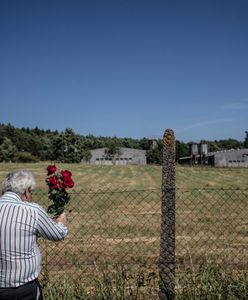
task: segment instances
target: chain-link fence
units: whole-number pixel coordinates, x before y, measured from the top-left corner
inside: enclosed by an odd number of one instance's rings
[[[63,242],[56,243],[40,240],[40,246],[42,250],[43,264],[42,269],[44,274],[49,275],[49,279],[59,277],[63,274],[76,278],[87,280],[94,274],[98,267],[104,264],[111,265],[117,265],[122,264],[137,270],[141,267],[149,269],[151,264],[156,271],[159,252],[160,218],[160,204],[161,194],[159,190],[150,190],[142,191],[83,191],[77,193],[71,193],[71,200],[67,207],[68,215],[69,234]],[[40,194],[40,203],[43,202],[46,196]]]
[[[202,263],[203,261],[212,262],[216,264],[221,264],[231,268],[243,269],[247,270],[248,264],[248,220],[247,216],[248,210],[248,190],[234,189],[201,189],[183,190],[181,189],[177,191],[177,199],[176,222],[177,226],[176,243],[176,252],[177,264],[182,263],[190,262],[194,264]]]
[[[151,277],[158,277],[158,271],[160,244],[161,212],[161,190],[114,191],[108,190],[72,192],[70,202],[67,208],[67,213],[69,229],[69,234],[63,242],[51,242],[39,240],[42,257],[42,276],[53,282],[60,280],[63,276],[84,282],[93,277],[99,267],[106,264],[110,266],[124,265],[135,272],[139,270]],[[176,260],[177,266],[188,263],[196,265],[205,261],[222,264],[231,268],[247,268],[248,254],[248,190],[234,189],[177,189],[176,195]],[[37,193],[36,198],[43,207],[48,207],[47,193]]]

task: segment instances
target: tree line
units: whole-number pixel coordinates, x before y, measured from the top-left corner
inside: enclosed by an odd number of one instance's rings
[[[163,143],[162,139],[157,139],[155,145],[151,147],[151,141],[147,138],[138,139],[128,138],[106,137],[102,136],[98,137],[91,135],[84,136],[76,133],[70,127],[61,132],[41,129],[37,127],[33,128],[17,128],[10,124],[0,124],[0,162],[25,162],[52,161],[70,163],[78,163],[84,160],[89,160],[91,156],[90,150],[98,148],[107,148],[109,153],[118,153],[120,147],[132,148],[146,150],[147,162],[151,164],[162,164],[162,151]],[[208,145],[209,151],[215,151],[229,149],[248,148],[248,131],[246,131],[244,141],[240,141],[232,139],[209,141],[205,141]],[[176,161],[181,157],[189,155],[190,147],[190,143],[186,143],[176,140]]]

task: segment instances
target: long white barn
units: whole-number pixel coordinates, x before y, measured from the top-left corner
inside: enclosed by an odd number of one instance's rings
[[[248,167],[248,149],[239,149],[235,150],[227,150],[211,153],[209,153],[209,157],[211,157],[212,155],[214,162],[214,166],[219,167]]]
[[[191,150],[191,155],[189,156],[180,158],[179,161],[180,163],[199,164],[204,164],[211,165],[217,167],[242,167],[247,168],[248,166],[248,149],[237,149],[225,150],[213,152],[208,152],[206,148],[203,152],[201,148],[199,152],[197,147],[195,152],[194,150],[196,145],[194,144]]]
[[[107,153],[108,148],[100,148],[92,150],[91,151],[91,158],[88,162],[88,163],[98,165],[146,165],[147,161],[146,160],[146,151],[137,149],[120,147],[118,153],[111,157],[108,156]]]

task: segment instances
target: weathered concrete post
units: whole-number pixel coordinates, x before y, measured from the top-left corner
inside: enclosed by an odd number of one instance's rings
[[[160,274],[159,295],[159,299],[162,300],[166,299],[170,300],[175,298],[175,200],[176,196],[175,173],[175,138],[173,130],[169,129],[166,129],[163,138],[163,155],[162,178],[162,189],[161,220],[160,250],[160,264],[159,268]]]

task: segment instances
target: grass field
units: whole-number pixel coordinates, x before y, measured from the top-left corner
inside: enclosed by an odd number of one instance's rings
[[[80,164],[63,164],[61,163],[56,165],[60,169],[68,169],[72,171],[75,182],[76,183],[75,188],[76,191],[85,190],[114,189],[128,190],[139,189],[159,189],[161,186],[161,166],[95,166]],[[239,188],[243,189],[248,188],[248,168],[220,168],[179,166],[176,169],[176,180],[178,188],[192,189],[193,188]],[[38,187],[39,189],[46,190],[45,180],[47,163],[40,163],[31,164],[1,163],[0,166],[0,181],[11,170],[24,168],[33,171],[37,179]]]
[[[82,282],[86,282],[98,274],[102,265],[123,265],[134,275],[129,277],[132,287],[137,277],[141,276],[145,287],[148,282],[158,282],[158,266],[160,234],[161,178],[161,166],[94,166],[79,164],[57,164],[58,169],[68,169],[72,171],[75,184],[67,211],[72,210],[68,215],[70,233],[63,243],[53,243],[40,241],[43,259],[43,276],[49,276],[49,281],[54,282],[66,275],[70,279],[78,279]],[[248,266],[248,224],[247,220],[248,208],[248,169],[225,169],[205,167],[196,167],[176,166],[177,193],[176,230],[177,286],[182,286],[182,277],[181,270],[185,271],[186,266],[193,266],[196,275],[196,269],[204,263],[224,266],[232,270],[247,270]],[[33,171],[37,180],[38,188],[33,200],[47,207],[47,187],[45,183],[47,162],[34,164],[0,164],[0,181],[11,170],[24,168]],[[115,275],[114,266],[112,270]]]

